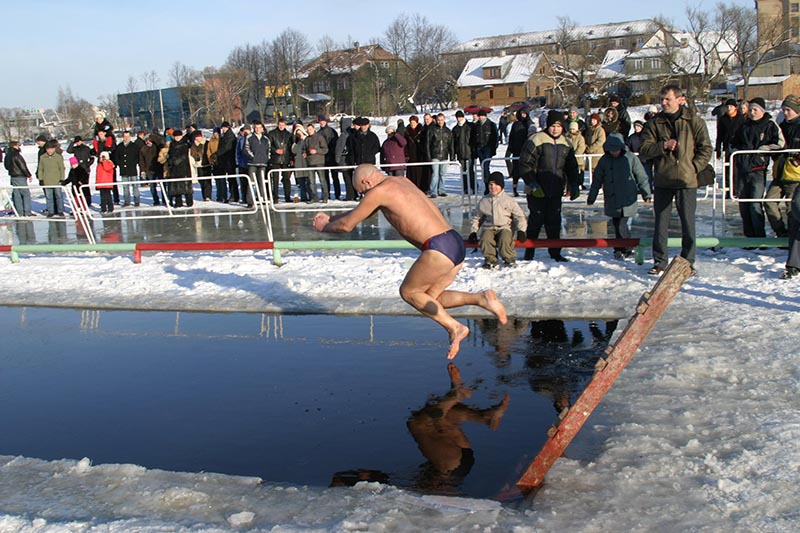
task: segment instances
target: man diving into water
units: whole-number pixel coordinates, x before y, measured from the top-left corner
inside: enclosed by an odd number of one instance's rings
[[[363,164],[356,168],[353,179],[354,189],[364,196],[358,206],[348,212],[331,217],[321,212],[315,215],[312,225],[319,232],[345,233],[353,230],[355,226],[379,210],[402,236],[422,252],[410,269],[400,287],[400,294],[404,301],[445,328],[449,335],[450,345],[447,357],[452,360],[459,351],[460,343],[469,333],[469,329],[449,315],[446,309],[467,305],[477,305],[494,314],[503,325],[507,322],[506,310],[492,289],[475,294],[447,289],[462,267],[466,252],[463,240],[459,233],[451,228],[437,207],[407,178],[385,176],[375,165]]]

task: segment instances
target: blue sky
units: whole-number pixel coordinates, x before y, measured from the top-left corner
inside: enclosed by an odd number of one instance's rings
[[[313,47],[326,33],[338,42],[356,40],[363,43],[381,35],[389,24],[401,13],[420,14],[435,22],[447,25],[460,41],[492,35],[556,28],[558,16],[566,15],[579,24],[594,24],[641,19],[664,15],[679,27],[684,27],[686,3],[655,4],[641,0],[617,0],[611,3],[592,0],[573,0],[567,3],[508,0],[495,4],[482,0],[437,1],[427,0],[405,0],[401,2],[320,1],[206,0],[160,2],[152,0],[109,1],[97,3],[40,0],[14,2],[3,6],[3,29],[0,33],[0,47],[3,51],[0,107],[50,107],[55,105],[59,86],[70,88],[75,95],[96,103],[102,96],[126,91],[129,75],[139,79],[144,72],[155,70],[164,86],[169,86],[169,69],[177,61],[199,70],[206,66],[221,66],[234,46],[273,38],[289,27],[304,33]]]

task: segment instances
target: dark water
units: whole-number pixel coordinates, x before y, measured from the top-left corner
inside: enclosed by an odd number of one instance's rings
[[[0,308],[6,338],[0,360],[0,453],[49,459],[88,457],[97,463],[130,463],[173,471],[207,471],[260,477],[271,482],[314,485],[347,484],[360,479],[372,479],[427,492],[494,497],[513,484],[541,446],[558,411],[579,395],[616,324],[603,322],[513,321],[499,328],[496,320],[468,320],[471,331],[452,367],[447,364],[445,332],[429,320],[420,317],[223,314],[71,310],[39,308]]]

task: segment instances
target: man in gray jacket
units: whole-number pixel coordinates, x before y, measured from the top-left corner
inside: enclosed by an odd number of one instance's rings
[[[493,172],[489,177],[488,185],[489,189],[489,195],[485,196],[479,201],[471,221],[471,233],[468,238],[469,242],[478,242],[485,261],[482,268],[489,269],[497,268],[498,263],[498,251],[506,266],[511,267],[516,266],[516,252],[513,239],[512,224],[516,227],[517,240],[526,241],[527,220],[519,204],[504,193],[504,176],[499,172]],[[479,242],[477,235],[478,229],[483,229]]]

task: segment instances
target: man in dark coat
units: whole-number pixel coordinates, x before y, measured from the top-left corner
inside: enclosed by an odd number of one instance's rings
[[[472,129],[472,124],[466,121],[463,111],[459,110],[455,113],[457,124],[452,128],[453,148],[453,152],[460,165],[462,174],[464,194],[474,194],[476,189],[476,183],[474,163],[474,151]]]
[[[236,185],[236,179],[225,176],[235,174],[236,170],[235,156],[236,144],[236,136],[232,129],[228,121],[223,121],[220,126],[220,136],[216,154],[216,162],[214,170],[215,176],[221,176],[215,179],[216,187],[216,201],[226,203],[229,201],[229,185],[232,180]]]
[[[511,125],[506,153],[506,157],[514,157],[519,158],[523,147],[528,137],[529,129],[533,123],[531,119],[527,108],[521,108],[516,113],[517,120]],[[517,189],[519,180],[521,176],[518,159],[510,161],[509,173],[513,180],[513,194],[515,197],[519,196]]]
[[[749,101],[749,117],[737,132],[732,142],[732,150],[781,150],[785,143],[781,129],[765,109],[766,105],[762,98],[758,97]],[[766,184],[766,173],[770,158],[763,154],[748,154],[741,156],[737,156],[732,163],[736,180],[734,193],[738,199],[761,199],[764,195]],[[746,237],[760,238],[765,236],[765,218],[763,204],[759,202],[739,202],[739,209],[743,224],[743,232]]]
[[[276,128],[269,132],[267,136],[270,142],[270,170],[279,169],[288,169],[291,167],[292,155],[291,149],[294,142],[294,138],[290,131],[286,128],[286,121],[284,117],[279,117]],[[291,201],[291,172],[282,172],[278,174],[273,173],[272,176],[274,192],[273,196],[277,202],[277,187],[278,181],[282,182],[284,194],[284,199],[287,203]]]
[[[94,161],[91,152],[91,148],[84,143],[81,136],[75,136],[72,142],[70,142],[67,148],[67,153],[73,154],[78,159],[79,163],[88,173]]]
[[[253,184],[257,186],[263,199],[266,200],[267,195],[271,196],[270,200],[274,200],[277,196],[277,182],[274,183],[272,188],[267,188],[265,181],[270,158],[270,151],[269,140],[266,135],[264,125],[259,120],[253,123],[253,133],[247,137],[244,146],[244,152],[246,156],[248,164],[248,173],[250,176]],[[251,196],[251,192],[248,186],[242,190],[242,200],[250,207],[254,207],[254,200]]]
[[[610,96],[609,100],[611,106],[617,110],[618,122],[618,132],[622,134],[623,138],[626,139],[630,133],[632,122],[627,107],[623,105],[619,96],[615,94]]]
[[[446,170],[446,165],[436,163],[452,160],[453,151],[453,144],[452,133],[449,128],[445,125],[445,116],[440,112],[436,117],[435,123],[428,129],[426,137],[427,145],[427,150],[433,164],[432,169],[430,189],[428,193],[431,198],[446,196],[444,185],[444,177]]]
[[[131,188],[133,191],[133,199],[135,207],[140,205],[140,194],[138,182],[139,171],[138,168],[139,152],[140,146],[132,140],[130,131],[127,130],[123,132],[123,140],[114,149],[111,155],[111,160],[119,170],[119,174],[120,180],[123,184],[124,201],[123,206],[130,206],[131,202]]]
[[[327,115],[318,115],[319,128],[316,133],[322,136],[325,140],[328,147],[328,151],[325,158],[325,166],[336,166],[335,157],[335,151],[338,138],[338,133],[328,124]],[[341,194],[341,184],[338,175],[338,171],[332,170],[326,170],[322,172],[323,177],[333,185],[333,196],[339,201]],[[331,189],[330,184],[328,186],[329,192]]]
[[[376,156],[380,151],[380,142],[376,134],[370,130],[370,120],[364,117],[357,117],[353,123],[357,128],[354,134],[350,135],[348,139],[348,165],[358,165],[366,163],[375,165],[376,161]]]
[[[191,171],[189,159],[189,146],[184,140],[184,136],[182,130],[174,130],[172,134],[173,138],[170,144],[167,159],[168,176],[170,179],[179,178],[189,178],[191,175]],[[193,191],[191,178],[179,181],[170,182],[168,188],[171,203],[173,207],[183,207],[184,199],[187,207],[193,206]]]
[[[484,195],[488,195],[489,171],[489,161],[483,162],[485,160],[495,156],[498,144],[498,134],[496,125],[488,119],[486,111],[480,110],[478,113],[478,122],[473,125],[474,145],[476,148],[476,155],[482,166],[482,176],[485,186]]]

